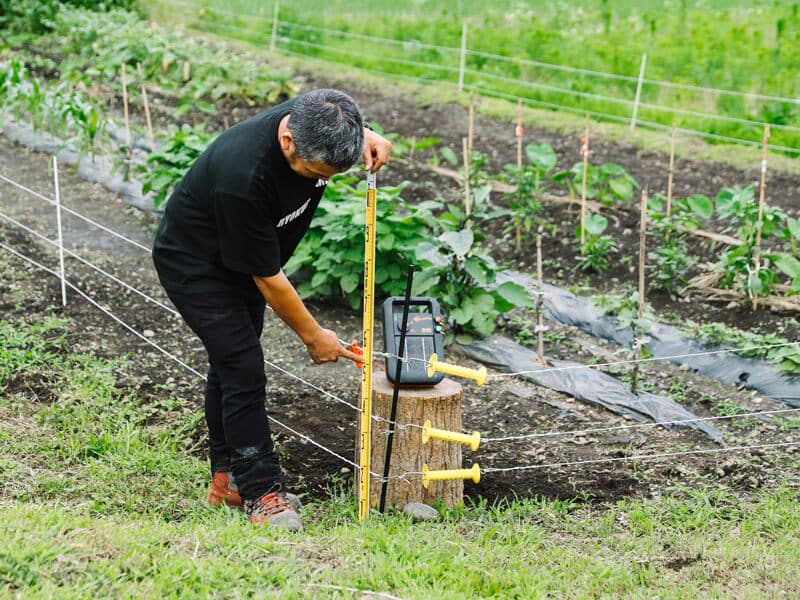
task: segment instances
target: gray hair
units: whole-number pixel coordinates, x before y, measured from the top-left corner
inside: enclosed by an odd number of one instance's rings
[[[303,159],[310,162],[321,162],[340,171],[347,170],[358,162],[363,153],[364,139],[364,121],[359,109],[354,100],[345,93],[332,89],[320,89],[298,96],[292,108],[287,126],[291,130],[297,154]]]

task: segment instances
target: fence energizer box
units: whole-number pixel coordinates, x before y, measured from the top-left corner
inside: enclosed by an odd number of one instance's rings
[[[431,378],[427,374],[427,361],[434,352],[441,360],[444,355],[444,334],[447,329],[438,302],[431,297],[410,297],[408,316],[403,353],[403,362],[399,385],[431,386],[440,382],[445,375],[436,372]],[[400,342],[405,298],[401,296],[387,298],[383,305],[383,328],[386,353],[390,355],[386,359],[386,374],[390,382],[396,384],[397,363],[400,352]]]

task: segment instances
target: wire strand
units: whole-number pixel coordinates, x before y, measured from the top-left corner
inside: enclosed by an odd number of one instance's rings
[[[800,408],[791,408],[766,411],[753,412],[730,415],[675,420],[615,426],[577,430],[544,432],[532,434],[490,438],[492,437],[482,438],[482,443],[516,441],[547,437],[562,436],[579,436],[596,433],[670,425],[733,419],[755,417],[800,411]]]
[[[719,448],[674,452],[646,454],[623,457],[611,457],[603,459],[595,459],[518,466],[502,468],[492,467],[485,467],[481,469],[481,473],[499,473],[560,467],[627,461],[645,460],[692,455],[709,454],[782,447],[800,446],[800,441],[793,442],[740,446],[724,448]]]

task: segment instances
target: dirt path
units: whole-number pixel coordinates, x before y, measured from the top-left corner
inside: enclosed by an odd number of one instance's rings
[[[697,455],[681,460],[620,462],[539,468],[543,465],[684,450],[717,448],[698,433],[646,427],[591,435],[570,434],[525,442],[488,444],[473,456],[466,452],[464,460],[499,468],[522,466],[534,468],[490,475],[478,486],[467,483],[467,494],[492,499],[515,495],[541,495],[553,498],[581,497],[589,501],[657,495],[674,482],[705,484],[711,480],[743,491],[799,479],[797,469],[787,468],[792,459],[761,452]],[[56,279],[31,269],[6,252],[0,253],[0,310],[3,318],[36,320],[55,311],[72,319],[70,340],[76,350],[116,357],[130,353],[132,366],[122,374],[122,384],[137,390],[144,404],[169,395],[188,397],[201,407],[201,382],[72,292],[67,309],[59,309],[60,290]],[[479,430],[487,437],[547,431],[565,431],[622,425],[627,422],[606,412],[581,405],[564,395],[511,379],[481,388],[465,384],[464,429]],[[352,409],[270,366],[269,408],[272,416],[346,458],[353,458],[356,419]],[[201,372],[205,370],[203,350],[180,320],[72,260],[67,260],[68,277],[138,331]],[[72,218],[65,218],[65,244],[101,267],[168,305],[155,277],[148,254]],[[766,410],[784,407],[745,391],[728,388],[671,366],[658,364],[644,370],[655,391],[670,394],[699,415],[717,415],[729,410]],[[264,340],[266,358],[346,402],[357,403],[360,374],[350,364],[312,366],[300,341],[270,313],[266,322]],[[418,107],[400,99],[371,95],[364,89],[353,90],[369,116],[406,135],[436,135],[455,147],[463,133],[466,113],[458,107]],[[62,201],[66,205],[149,247],[153,226],[152,219],[124,206],[113,194],[80,180],[70,169],[61,172]],[[351,480],[350,465],[276,426],[288,474],[296,489],[319,496],[331,482]],[[52,187],[48,156],[31,154],[0,137],[0,173],[48,196]],[[0,211],[55,238],[55,221],[52,207],[3,183],[0,187]],[[720,424],[732,446],[798,440],[797,429],[749,419]],[[547,353],[559,358],[588,361],[599,355],[613,355],[615,350],[570,328],[555,327]],[[680,164],[681,181],[697,181],[690,191],[715,194],[719,185],[746,181],[753,173],[696,164]],[[665,159],[661,154],[597,146],[597,157],[621,163],[642,181]],[[360,314],[325,303],[311,303],[312,313],[346,339],[359,338]],[[499,163],[512,160],[507,135],[500,130],[511,125],[478,119],[478,142]],[[7,223],[1,224],[0,239],[54,268],[57,264],[54,252]],[[786,206],[795,211],[800,202],[796,176],[776,177],[771,189],[784,190]],[[534,138],[551,141],[563,158],[573,151],[574,140],[559,138],[548,132],[529,130]],[[397,171],[387,173],[387,181],[410,174]],[[430,181],[418,181],[417,193],[423,194]]]

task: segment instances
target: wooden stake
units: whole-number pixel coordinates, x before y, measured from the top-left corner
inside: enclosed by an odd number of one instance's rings
[[[137,72],[140,80],[141,90],[146,119],[151,150],[154,152],[156,148],[153,130],[151,117],[143,72],[141,67],[141,63],[137,63]]]
[[[473,150],[474,124],[474,94],[471,94],[470,99],[469,111],[468,126],[468,138],[467,136],[468,143],[467,145],[471,160],[471,154]]]
[[[515,133],[517,142],[517,168],[521,170],[522,164],[522,156],[523,134],[524,133],[522,121],[522,102],[521,98],[518,102],[517,113],[517,120]]]
[[[126,158],[124,166],[123,175],[125,181],[129,180],[130,162],[132,151],[131,147],[132,143],[129,118],[129,109],[126,76],[126,64],[122,62],[121,69],[121,75],[123,102],[124,114],[124,120],[126,147]]]
[[[760,179],[759,202],[758,216],[756,236],[756,246],[754,250],[754,272],[757,277],[760,270],[760,260],[762,236],[762,226],[765,198],[766,177],[767,167],[767,158],[768,142],[770,134],[770,125],[766,123],[765,127],[762,145],[761,177]],[[758,307],[758,295],[753,293],[752,302],[752,310],[755,311]]]
[[[542,245],[543,227],[540,226],[537,233],[536,250],[537,248],[537,285],[538,293],[536,305],[537,317],[537,360],[542,365],[549,366],[544,356],[544,341],[543,336],[545,328],[543,322],[543,274]]]
[[[580,228],[580,251],[582,257],[584,255],[585,237],[586,202],[587,202],[587,179],[588,165],[589,143],[589,114],[586,112],[585,121],[585,130],[584,137],[582,141],[581,152],[583,156],[582,194],[581,199]]]
[[[522,113],[522,101],[521,98],[518,102],[517,113],[517,121],[515,133],[517,142],[517,167],[520,179],[522,176],[522,152],[523,136]],[[516,250],[517,254],[520,254],[522,250],[521,243],[521,231],[522,221],[518,220],[515,233],[516,243]],[[518,183],[518,189],[521,184],[521,180]]]
[[[639,298],[637,318],[640,322],[643,319],[645,306],[645,273],[646,251],[647,206],[647,189],[645,188],[642,193],[640,212],[640,237],[639,260]],[[632,390],[633,394],[638,394],[639,361],[641,356],[641,345],[642,343],[637,334],[642,333],[637,324],[634,328],[635,347],[634,350],[634,366],[632,384]]]
[[[674,159],[675,153],[675,139],[676,129],[673,124],[671,136],[670,154],[668,174],[667,202],[666,209],[666,216],[670,218],[671,212],[672,193],[673,185]]]
[[[470,178],[470,158],[469,147],[467,138],[462,138],[462,143],[463,159],[465,172],[464,176],[465,186],[465,211],[467,218],[466,226],[469,230],[471,228],[471,224],[469,217],[471,214],[471,201]]]

